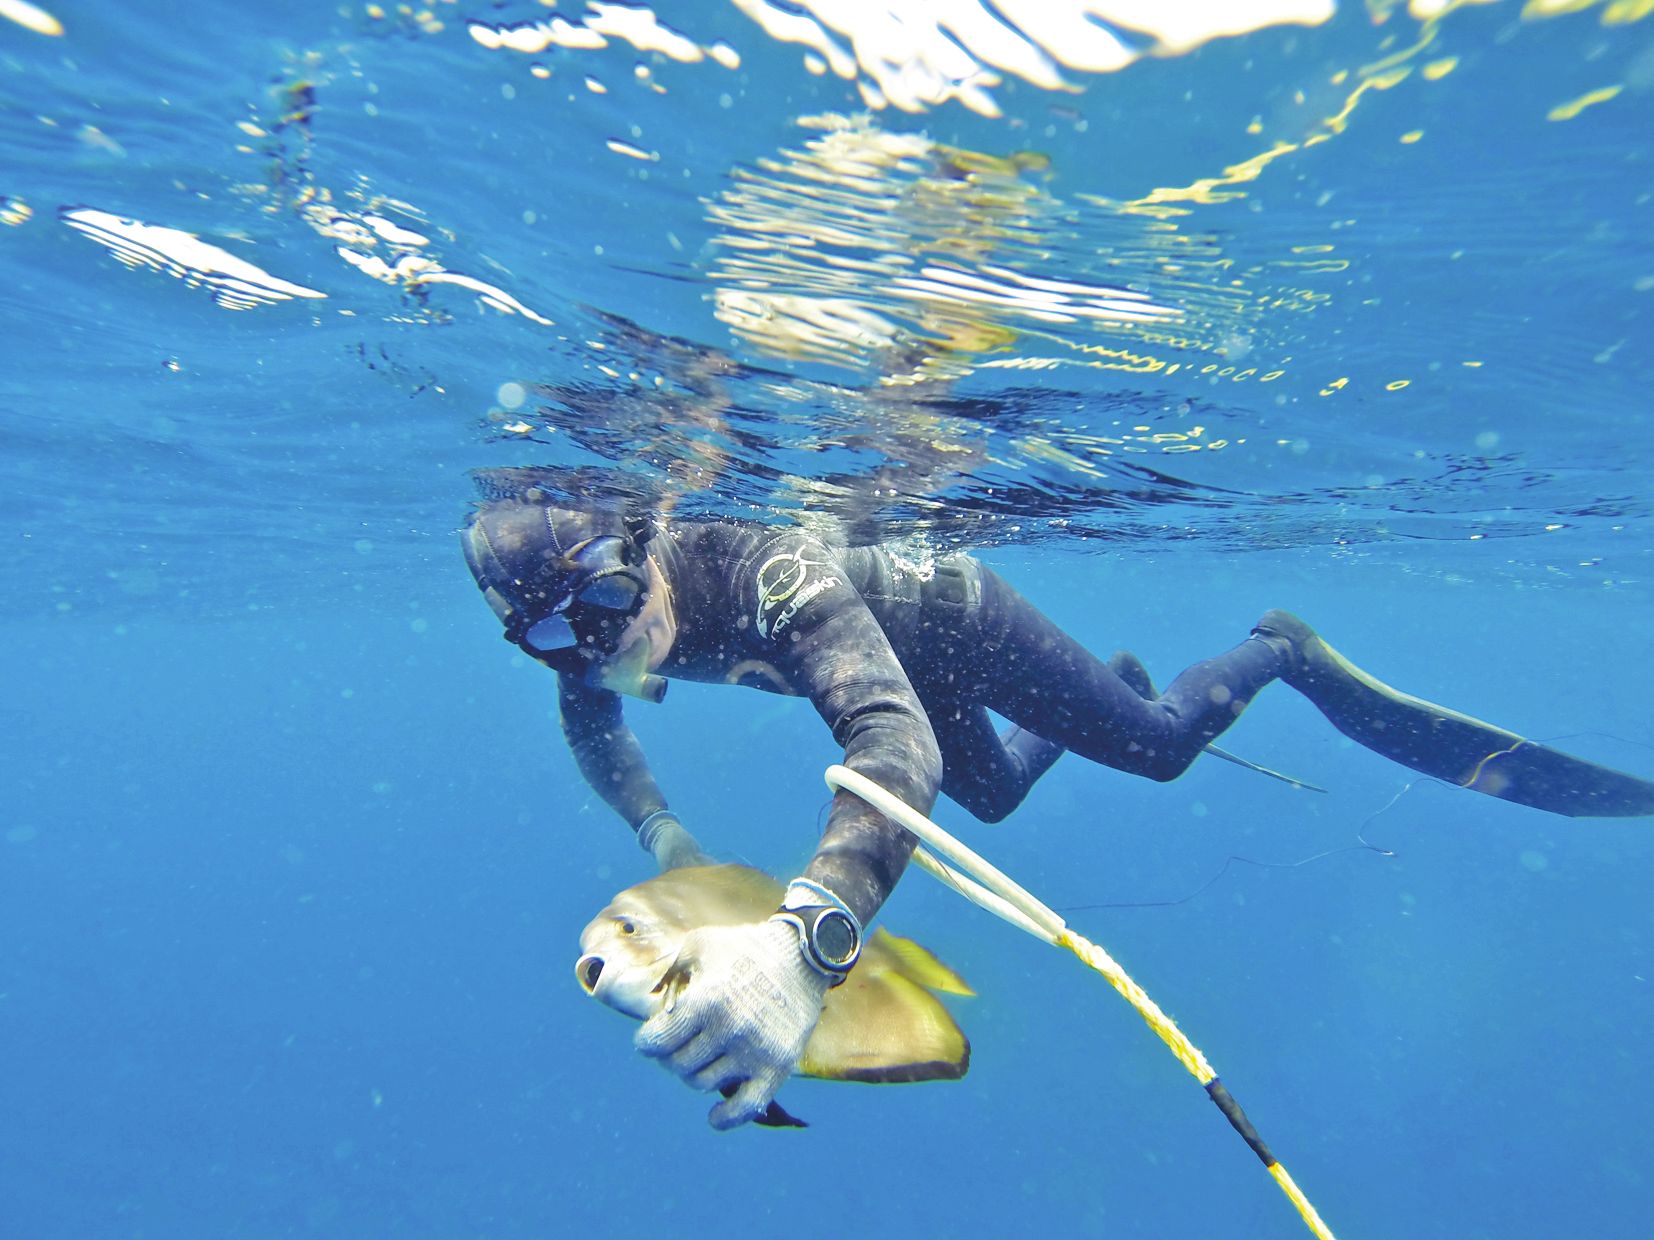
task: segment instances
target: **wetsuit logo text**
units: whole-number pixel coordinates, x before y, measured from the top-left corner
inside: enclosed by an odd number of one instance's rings
[[[758,605],[755,619],[758,633],[765,638],[776,638],[792,621],[801,609],[820,594],[840,583],[840,578],[832,575],[812,577],[811,570],[828,567],[823,563],[805,559],[800,551],[791,551],[772,556],[759,567],[756,574]]]

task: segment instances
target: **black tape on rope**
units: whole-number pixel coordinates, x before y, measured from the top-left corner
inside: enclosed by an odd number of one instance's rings
[[[1275,1166],[1277,1160],[1250,1121],[1239,1104],[1218,1078],[1214,1077],[1204,1088],[1209,1096],[1248,1145],[1267,1167]]]

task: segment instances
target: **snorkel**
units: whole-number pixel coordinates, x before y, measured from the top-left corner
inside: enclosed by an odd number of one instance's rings
[[[652,671],[656,629],[652,595],[664,587],[657,572],[651,572],[646,556],[639,554],[639,560],[625,576],[593,574],[598,582],[624,581],[631,588],[631,597],[625,606],[612,607],[580,602],[587,594],[601,592],[601,587],[575,592],[573,604],[565,604],[520,632],[518,623],[508,623],[505,636],[532,658],[587,685],[654,703],[664,700],[668,680]]]
[[[651,641],[647,634],[639,634],[621,649],[607,656],[598,656],[591,652],[581,651],[585,664],[581,680],[589,686],[604,689],[654,703],[662,702],[668,687],[667,679],[650,671]]]
[[[643,577],[643,587],[637,606],[605,654],[591,647],[582,647],[581,654],[587,658],[582,681],[586,684],[654,703],[662,702],[668,686],[667,679],[652,670],[674,640],[674,625],[670,617],[669,588],[657,565],[640,547],[645,538],[637,538],[639,567]]]

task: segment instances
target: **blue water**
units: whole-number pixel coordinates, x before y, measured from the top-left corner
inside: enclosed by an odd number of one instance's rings
[[[0,1234],[8,1237],[722,1235],[768,1230],[1035,1235],[1307,1235],[1270,1180],[1163,1047],[1097,977],[911,873],[885,913],[976,985],[954,1008],[975,1049],[962,1083],[882,1088],[795,1081],[781,1095],[810,1131],[711,1133],[704,1102],[630,1050],[630,1024],[582,996],[571,978],[578,930],[648,860],[580,780],[559,738],[551,680],[501,642],[454,545],[476,487],[520,479],[774,521],[829,519],[916,550],[971,545],[1095,650],[1134,649],[1162,682],[1285,605],[1390,682],[1612,765],[1652,775],[1654,252],[1654,26],[1598,7],[1547,20],[1498,3],[1428,25],[1379,3],[1314,27],[1275,27],[1048,91],[1013,79],[994,90],[1004,115],[884,109],[838,132],[920,144],[860,181],[812,156],[800,117],[861,112],[859,92],[721,4],[662,6],[664,20],[741,62],[681,64],[626,46],[522,54],[486,48],[465,27],[541,17],[541,6],[433,5],[442,26],[358,6],[101,6],[60,2],[57,38],[0,19],[0,313],[0,738]],[[1224,743],[1331,790],[1305,794],[1207,759],[1169,786],[1065,759],[1006,825],[986,829],[943,801],[937,815],[1109,948],[1205,1051],[1332,1228],[1343,1236],[1646,1235],[1654,845],[1646,822],[1563,819],[1423,781],[1344,741],[1303,699],[1272,688]],[[663,706],[627,712],[674,807],[717,854],[792,874],[811,851],[832,742],[805,704],[681,683]],[[909,259],[1136,291],[1180,312],[1176,329],[915,300],[879,275]],[[79,208],[185,231],[319,297],[233,310],[160,269],[124,266],[68,222]],[[789,346],[719,307],[751,291],[853,304],[890,330]],[[454,282],[374,281],[338,249],[428,258],[533,312],[504,312]],[[949,373],[905,389],[876,382],[924,355]],[[420,235],[420,245],[359,239],[367,214]],[[1155,214],[1153,190],[1222,182]]]

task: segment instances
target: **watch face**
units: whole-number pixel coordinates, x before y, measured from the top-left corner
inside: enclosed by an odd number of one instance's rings
[[[841,910],[829,909],[816,919],[814,930],[814,940],[817,952],[826,961],[841,965],[848,963],[854,955],[857,947],[857,934],[849,918]]]

